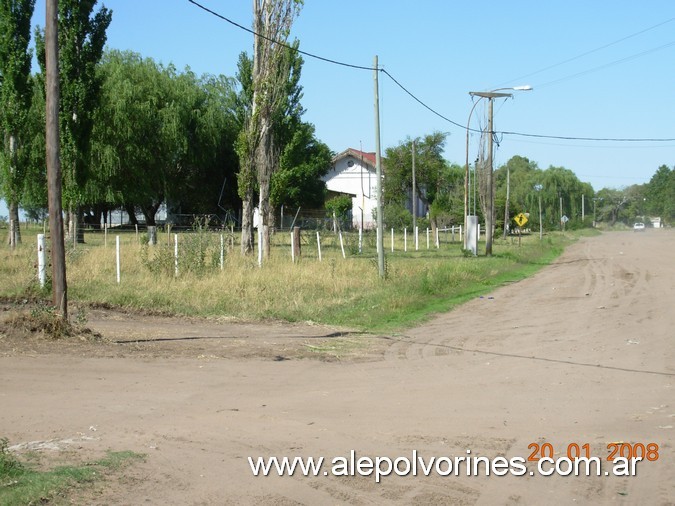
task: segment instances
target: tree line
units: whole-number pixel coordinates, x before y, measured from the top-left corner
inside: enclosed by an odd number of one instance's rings
[[[494,171],[495,228],[503,231],[506,222],[512,230],[516,226],[512,219],[522,212],[528,216],[528,227],[538,228],[540,221],[546,230],[560,229],[563,216],[569,220],[564,224],[567,229],[593,226],[594,222],[613,226],[618,222],[630,225],[636,221],[648,222],[649,217],[660,217],[664,223],[672,224],[675,219],[675,169],[664,165],[658,168],[648,183],[618,189],[604,188],[596,192],[589,183],[580,181],[572,170],[561,167],[539,168],[537,163],[522,156],[514,156]],[[439,226],[459,225],[463,223],[463,208],[465,167],[445,161],[442,154],[447,134],[435,132],[415,139],[416,171],[416,197],[424,203],[428,211],[424,225],[433,229]],[[386,176],[384,180],[384,216],[387,227],[402,228],[412,226],[412,165],[413,139],[407,138],[396,146],[386,149]],[[469,214],[476,214],[483,223],[486,210],[486,181],[488,170],[484,158],[480,156],[469,169],[471,182]],[[541,201],[541,218],[538,210]]]
[[[63,203],[71,239],[83,240],[82,232],[85,221],[95,227],[106,220],[108,210],[125,208],[133,224],[139,212],[151,226],[161,204],[167,202],[174,212],[186,214],[218,214],[229,210],[242,217],[242,253],[253,251],[253,208],[260,209],[263,253],[269,254],[269,236],[275,225],[276,210],[281,206],[323,207],[327,192],[321,178],[329,170],[333,152],[315,136],[314,126],[303,121],[301,74],[303,62],[297,40],[288,42],[289,30],[303,3],[298,0],[255,0],[253,14],[255,35],[252,54],[240,53],[236,76],[195,75],[190,69],[160,64],[133,51],[104,50],[107,30],[114,18],[111,9],[96,8],[97,0],[59,0],[60,127],[63,174]],[[44,31],[39,26],[34,32],[38,70],[31,72],[31,21],[35,0],[0,0],[0,128],[3,134],[0,155],[0,195],[8,202],[11,245],[20,240],[18,209],[23,208],[29,217],[42,218],[47,200],[45,161],[45,98]],[[675,168],[660,167],[649,183],[618,190],[605,188],[597,192],[564,167],[539,168],[535,162],[517,155],[495,171],[495,228],[501,228],[520,212],[529,213],[531,226],[539,224],[539,200],[542,205],[541,221],[548,230],[559,226],[562,214],[570,219],[567,226],[588,226],[594,214],[597,222],[627,222],[650,214],[671,223],[675,216]],[[385,149],[384,217],[387,227],[411,226],[412,218],[409,208],[412,197],[412,145],[416,153],[416,194],[427,206],[429,227],[463,223],[464,166],[447,162],[442,155],[447,134],[434,132]],[[481,222],[485,214],[487,168],[482,157],[470,168],[477,195],[473,204]]]
[[[314,126],[303,121],[302,88],[299,83],[303,61],[299,54],[285,45],[255,42],[254,55],[240,54],[236,78],[210,75],[196,76],[188,67],[181,72],[172,65],[165,66],[132,51],[104,50],[107,29],[112,21],[112,11],[104,7],[96,9],[96,0],[59,0],[60,131],[63,174],[63,205],[67,212],[69,238],[82,241],[83,222],[95,227],[106,221],[107,211],[124,208],[134,224],[138,212],[153,226],[160,204],[167,203],[176,214],[219,214],[244,208],[243,220],[248,228],[245,253],[251,250],[253,242],[251,231],[253,206],[264,210],[264,223],[273,225],[274,210],[282,205],[320,207],[325,199],[325,186],[320,178],[329,170],[333,152],[315,136]],[[43,217],[47,199],[45,160],[45,89],[44,30],[38,26],[34,34],[39,69],[31,73],[30,24],[35,0],[0,0],[0,124],[4,140],[0,154],[0,194],[8,203],[11,223],[18,224],[18,208],[24,209],[29,217]],[[254,13],[256,28],[283,41],[300,3],[260,0]],[[11,243],[21,240],[17,225]]]

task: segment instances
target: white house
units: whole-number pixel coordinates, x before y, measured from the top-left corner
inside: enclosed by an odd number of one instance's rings
[[[377,206],[376,153],[369,153],[350,148],[333,158],[331,170],[322,178],[325,183],[329,193],[349,195],[352,199],[352,220],[354,228],[360,228],[362,224],[365,229],[377,227],[373,211]]]

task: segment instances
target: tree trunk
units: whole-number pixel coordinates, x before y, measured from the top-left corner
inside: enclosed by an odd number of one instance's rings
[[[269,223],[270,207],[269,203],[270,193],[270,183],[274,165],[273,149],[272,128],[271,123],[265,118],[261,118],[262,123],[260,133],[260,141],[256,147],[256,159],[258,171],[259,199],[259,217],[262,228],[262,245],[263,258],[270,259],[270,238]]]
[[[253,250],[254,243],[253,236],[253,208],[252,204],[253,198],[252,191],[248,191],[246,196],[242,200],[242,224],[241,247],[241,255],[249,255]]]
[[[77,207],[71,207],[68,213],[68,231],[67,238],[74,243],[84,244],[84,229],[83,218],[81,209],[78,205]]]
[[[161,202],[157,202],[150,205],[142,207],[142,211],[146,221],[146,226],[156,226],[156,214],[158,210],[161,205]],[[136,221],[135,225],[139,224]]]
[[[21,243],[21,238],[19,218],[18,206],[15,202],[10,202],[8,206],[9,216],[9,223],[10,225],[8,242],[11,248],[14,249]]]
[[[16,199],[18,192],[16,187],[17,183],[16,178],[16,167],[17,159],[16,152],[17,150],[16,145],[17,143],[15,135],[9,135],[9,142],[10,174],[10,191],[8,196],[9,226],[10,224],[8,242],[12,250],[15,249],[21,242],[20,226],[18,208],[18,203]]]
[[[128,215],[129,219],[129,223],[132,225],[138,225],[138,221],[136,217],[136,215],[135,206],[134,206],[130,204],[126,204],[125,203],[124,208]]]

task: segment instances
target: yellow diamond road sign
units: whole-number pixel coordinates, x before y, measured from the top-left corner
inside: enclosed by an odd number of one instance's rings
[[[521,227],[525,225],[528,221],[527,215],[526,217],[524,213],[519,213],[514,219],[514,220],[519,227]]]

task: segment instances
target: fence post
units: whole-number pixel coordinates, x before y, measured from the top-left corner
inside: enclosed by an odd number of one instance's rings
[[[343,232],[339,231],[339,237],[340,243],[343,259],[347,258],[346,257],[345,253],[343,240],[342,233]]]
[[[415,250],[418,251],[419,247],[418,228],[416,225],[414,229],[415,239]]]
[[[120,237],[118,234],[116,237],[116,280],[119,285],[121,281],[121,272],[120,251]]]
[[[46,281],[46,262],[45,239],[45,234],[38,234],[37,237],[38,261],[38,276],[40,287],[44,288]]]
[[[463,235],[462,225],[459,225],[459,240],[462,241]]]
[[[437,249],[440,248],[439,237],[439,229],[440,228],[436,227],[435,232],[435,245]]]
[[[178,263],[178,234],[174,234],[174,246],[175,266],[175,275],[177,278],[179,270]]]
[[[140,243],[139,233],[138,229],[138,225],[136,223],[135,228],[135,233],[137,241],[137,243]]]
[[[294,238],[294,234],[292,230],[291,230],[290,234],[291,254],[292,263],[295,263],[295,253]]]
[[[455,241],[455,226],[453,225],[451,229],[451,239],[454,244]],[[447,240],[447,235],[446,238]]]
[[[427,250],[430,249],[430,232],[428,227],[426,230],[426,244]]]
[[[320,238],[320,234],[318,230],[316,233],[317,240],[318,254],[318,258],[320,262],[322,261],[321,246]]]
[[[220,269],[223,270],[224,268],[224,236],[221,232],[220,237]]]
[[[296,259],[299,260],[301,256],[301,248],[300,227],[298,226],[294,226],[293,230],[294,240],[294,254]]]

